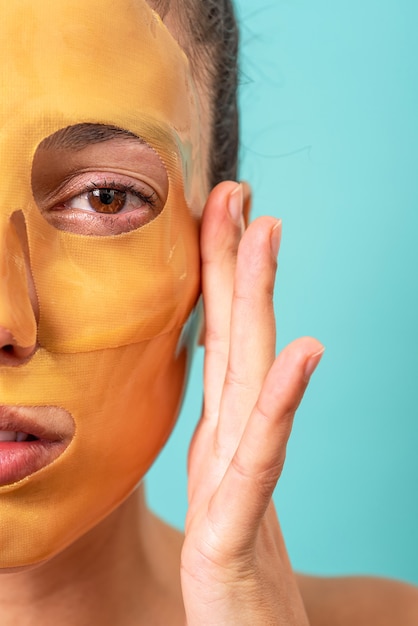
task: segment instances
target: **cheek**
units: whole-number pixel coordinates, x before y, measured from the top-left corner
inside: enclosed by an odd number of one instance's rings
[[[75,400],[69,408],[74,416],[77,426],[77,454],[81,455],[93,473],[106,475],[111,479],[115,475],[120,486],[120,479],[133,487],[148,468],[170,432],[176,418],[184,384],[188,354],[185,348],[177,354],[180,332],[176,330],[151,340],[128,346],[81,355],[68,355],[67,359],[77,365],[79,379],[88,381],[84,386],[82,399]]]
[[[77,427],[74,443],[69,449],[66,462],[72,466],[71,474],[75,474],[82,478],[85,495],[91,502],[91,494],[95,494],[97,505],[96,515],[109,512],[109,508],[118,504],[128,495],[145,473],[166,441],[174,425],[181,401],[187,367],[188,354],[185,348],[176,356],[176,350],[179,340],[179,330],[147,342],[89,355],[69,355],[77,364],[80,379],[88,380],[82,395],[82,400],[70,407]],[[74,475],[69,480],[74,485],[74,480]]]

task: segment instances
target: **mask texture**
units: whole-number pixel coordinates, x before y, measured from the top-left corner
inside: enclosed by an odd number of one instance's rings
[[[199,107],[187,57],[154,12],[141,0],[88,0],[14,0],[3,5],[0,26],[0,76],[2,91],[0,106],[0,150],[3,172],[0,199],[1,282],[0,323],[22,347],[38,344],[32,359],[19,367],[0,366],[0,405],[11,407],[58,407],[70,413],[75,423],[75,435],[66,450],[49,465],[19,481],[0,487],[0,567],[13,567],[39,562],[53,556],[95,525],[131,493],[161,449],[173,427],[180,405],[188,365],[188,320],[199,296],[198,218],[204,202],[205,182],[201,166]],[[34,199],[32,173],[34,157],[41,142],[58,131],[83,123],[121,128],[140,138],[158,155],[166,171],[168,190],[164,206],[157,216],[142,227],[111,236],[84,235],[57,228],[47,220]],[[20,216],[26,234],[16,228],[15,215]],[[141,162],[134,173],[141,177]],[[29,295],[32,284],[35,297]]]

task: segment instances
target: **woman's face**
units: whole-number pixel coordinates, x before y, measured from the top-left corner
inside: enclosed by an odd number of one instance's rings
[[[0,196],[1,275],[0,338],[4,342],[0,358],[0,521],[2,529],[0,566],[9,568],[34,563],[50,558],[100,521],[128,495],[142,477],[168,437],[177,415],[185,379],[192,326],[190,316],[199,294],[198,220],[206,192],[205,164],[200,143],[202,112],[187,59],[171,35],[143,0],[121,0],[115,13],[112,0],[48,0],[42,3],[31,0],[17,0],[3,11],[0,34],[6,54],[0,60],[3,99],[0,111],[0,146],[4,182]],[[28,17],[22,26],[22,10]]]

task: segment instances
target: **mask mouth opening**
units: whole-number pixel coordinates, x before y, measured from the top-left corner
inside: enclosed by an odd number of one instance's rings
[[[2,405],[0,411],[0,488],[9,486],[29,477],[52,463],[65,451],[73,439],[75,431],[75,425],[72,417],[67,411],[58,407],[48,406],[12,406]]]

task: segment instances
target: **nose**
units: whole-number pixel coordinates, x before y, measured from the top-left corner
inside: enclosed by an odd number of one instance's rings
[[[37,327],[35,315],[36,305],[34,301],[29,264],[29,254],[27,244],[25,224],[22,216],[17,219],[9,219],[4,223],[0,224],[0,366],[14,366],[22,364],[35,353]]]
[[[0,327],[0,366],[3,365],[15,366],[23,363],[30,358],[35,351],[35,344],[28,347],[23,347],[18,344],[12,335],[10,331],[3,327]]]

